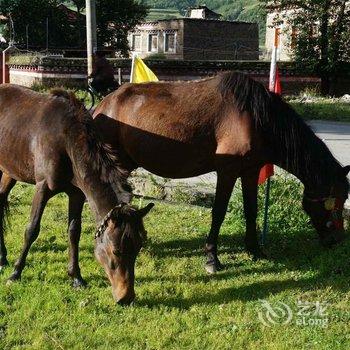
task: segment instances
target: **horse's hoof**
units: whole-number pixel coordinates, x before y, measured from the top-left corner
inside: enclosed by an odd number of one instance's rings
[[[20,280],[20,278],[13,278],[11,275],[11,277],[7,279],[6,284],[8,286],[10,286],[14,283]]]
[[[269,258],[268,257],[265,253],[261,248],[255,250],[249,253],[253,254],[252,255],[254,261],[265,259]]]
[[[261,260],[268,259],[268,257],[265,253],[261,251],[261,252],[258,253],[253,255],[253,260],[256,261]]]
[[[209,262],[205,264],[205,269],[208,274],[215,274],[215,273],[224,269],[224,266],[218,260],[215,262]]]
[[[246,247],[246,251],[251,255],[252,255],[254,261],[262,259],[266,259],[268,258],[266,254],[264,252],[260,246],[255,246],[251,247]]]
[[[86,281],[82,278],[74,278],[73,281],[73,288],[83,288],[87,286],[87,285]]]
[[[6,260],[4,263],[3,261],[0,265],[0,273],[2,273],[9,264]]]
[[[11,285],[12,283],[17,281],[21,279],[20,273],[19,275],[17,272],[13,272],[11,276],[8,279],[6,283],[6,285]]]

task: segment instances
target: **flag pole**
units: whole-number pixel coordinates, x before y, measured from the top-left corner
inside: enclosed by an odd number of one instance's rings
[[[135,52],[133,52],[132,57],[131,69],[130,76],[130,83],[133,83],[133,79],[134,71],[135,60],[137,56],[137,53]]]
[[[265,187],[265,191],[264,212],[264,216],[263,229],[261,237],[261,245],[263,246],[266,244],[267,236],[269,228],[268,224],[269,218],[269,207],[270,197],[271,179],[272,178],[268,177]],[[273,92],[275,91],[276,81],[277,63],[277,59],[279,36],[277,28],[275,31],[274,44],[272,53],[270,70],[269,85],[269,90]]]

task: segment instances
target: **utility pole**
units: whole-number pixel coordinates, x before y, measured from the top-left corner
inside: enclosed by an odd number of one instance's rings
[[[97,46],[96,23],[96,11],[95,0],[86,0],[86,16],[87,38],[87,46],[88,68],[88,74],[89,76],[92,72],[93,66],[93,56],[94,54],[97,50]]]

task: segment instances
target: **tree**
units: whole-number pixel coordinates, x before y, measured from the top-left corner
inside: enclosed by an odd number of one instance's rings
[[[350,59],[350,1],[342,0],[274,0],[268,2],[268,7],[278,10],[280,14],[276,16],[276,21],[280,21],[284,19],[288,24],[288,26],[293,28],[296,35],[293,52],[296,61],[300,66],[317,72],[321,79],[321,92],[323,95],[334,94],[334,88],[336,83],[337,77],[340,72],[342,61],[346,61]]]
[[[106,46],[110,46],[121,52],[123,55],[127,55],[129,48],[127,38],[128,31],[132,29],[143,21],[148,13],[148,9],[146,5],[140,4],[133,0],[98,0],[96,4],[97,28],[97,42]]]
[[[129,47],[127,37],[128,31],[133,29],[137,25],[141,23],[146,18],[148,11],[148,7],[145,5],[134,0],[96,0],[97,39],[99,47],[110,47],[120,52],[124,56],[128,55]],[[85,8],[85,0],[72,0],[76,7],[78,12],[82,12]]]
[[[50,47],[69,47],[82,48],[85,46],[86,30],[86,25],[84,16],[85,4],[85,0],[72,0],[66,4],[74,4],[77,11],[77,20],[72,22],[68,17],[67,13],[58,7],[60,0],[0,0],[0,13],[6,17],[7,28],[5,34],[6,39],[10,39],[11,35],[11,19],[13,22],[16,43],[24,46],[26,42],[26,29],[29,25],[30,43],[31,46],[45,47],[46,41],[46,22],[48,17],[49,25],[49,41]],[[128,52],[129,48],[127,38],[128,31],[132,29],[146,17],[148,10],[147,6],[139,3],[135,0],[96,0],[97,24],[97,28],[98,42],[100,47],[107,46],[119,51],[125,56]]]
[[[47,36],[47,20],[49,27],[49,42],[50,46],[66,46],[73,42],[76,43],[76,39],[74,29],[69,23],[68,19],[65,13],[57,8],[58,2],[55,0],[0,0],[0,13],[4,15],[6,27],[4,35],[7,40],[13,39],[19,45],[25,45],[27,40],[27,29],[29,34],[29,44],[32,46],[45,47]]]

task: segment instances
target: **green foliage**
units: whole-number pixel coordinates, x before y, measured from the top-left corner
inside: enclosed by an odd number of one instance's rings
[[[154,53],[149,55],[144,59],[147,60],[165,60],[167,59],[165,54],[161,53]]]
[[[148,12],[147,6],[134,0],[100,0],[96,2],[96,9],[98,42],[102,45],[111,46],[122,53],[123,56],[127,56],[129,48],[128,44],[127,35],[128,31],[132,29],[143,20],[145,19]]]
[[[69,24],[68,18],[65,13],[57,9],[58,0],[0,0],[0,13],[8,18],[5,20],[6,26],[4,35],[8,40],[13,39],[17,44],[24,45],[27,43],[26,32],[28,25],[29,41],[29,45],[32,46],[46,47],[46,31],[47,19],[49,24],[49,42],[50,46],[71,46],[77,40],[75,31]],[[13,21],[13,29],[10,19]]]
[[[335,78],[341,71],[340,62],[349,60],[350,56],[350,9],[345,0],[306,0],[302,1],[278,0],[268,1],[269,5],[273,4],[279,13],[276,17],[276,21],[284,21],[288,24],[290,28],[294,28],[296,35],[297,33],[294,51],[295,60],[300,64],[300,66],[313,71],[317,71],[322,80],[321,93],[325,95],[328,94],[334,94]],[[288,15],[282,11],[289,10]],[[261,1],[267,4],[266,0]]]
[[[93,254],[93,236],[95,224],[86,205],[83,215],[83,231],[80,249],[81,272],[89,284],[86,289],[74,290],[66,273],[68,251],[67,246],[67,199],[65,195],[56,196],[50,201],[44,214],[40,236],[31,249],[22,280],[9,286],[4,285],[13,268],[8,268],[0,274],[0,349],[194,349],[282,349],[341,350],[350,348],[350,340],[348,335],[350,294],[349,289],[350,266],[349,262],[350,242],[328,251],[320,247],[300,207],[300,187],[287,179],[276,179],[272,185],[272,200],[269,242],[266,249],[271,258],[254,262],[243,250],[243,237],[242,204],[237,196],[220,233],[220,256],[227,269],[214,276],[208,276],[203,269],[203,244],[210,225],[210,210],[191,206],[156,203],[155,209],[147,216],[145,224],[149,237],[147,246],[142,250],[136,265],[136,302],[130,307],[119,307],[113,302],[110,287],[103,270],[95,260]],[[34,187],[18,183],[10,197],[10,226],[6,238],[10,264],[19,256]],[[324,328],[317,326],[299,326],[295,324],[297,300],[327,303],[328,326]],[[266,327],[259,321],[260,299],[265,299],[274,307],[281,301],[292,307],[295,314],[291,324]]]
[[[46,47],[46,20],[48,17],[49,25],[49,47],[70,47],[83,48],[85,44],[85,18],[82,16],[78,16],[77,20],[73,22],[68,20],[67,14],[56,7],[60,4],[59,0],[0,0],[0,12],[8,18],[5,22],[7,26],[5,33],[5,37],[10,41],[12,33],[9,17],[13,20],[13,24],[15,35],[15,42],[20,45],[25,46],[26,42],[26,29],[28,24],[29,28],[29,46]],[[99,46],[108,46],[126,55],[128,50],[127,36],[127,32],[146,17],[148,9],[147,6],[134,0],[97,0],[96,7],[98,40]],[[85,1],[79,0],[65,2],[82,15],[85,8]]]

